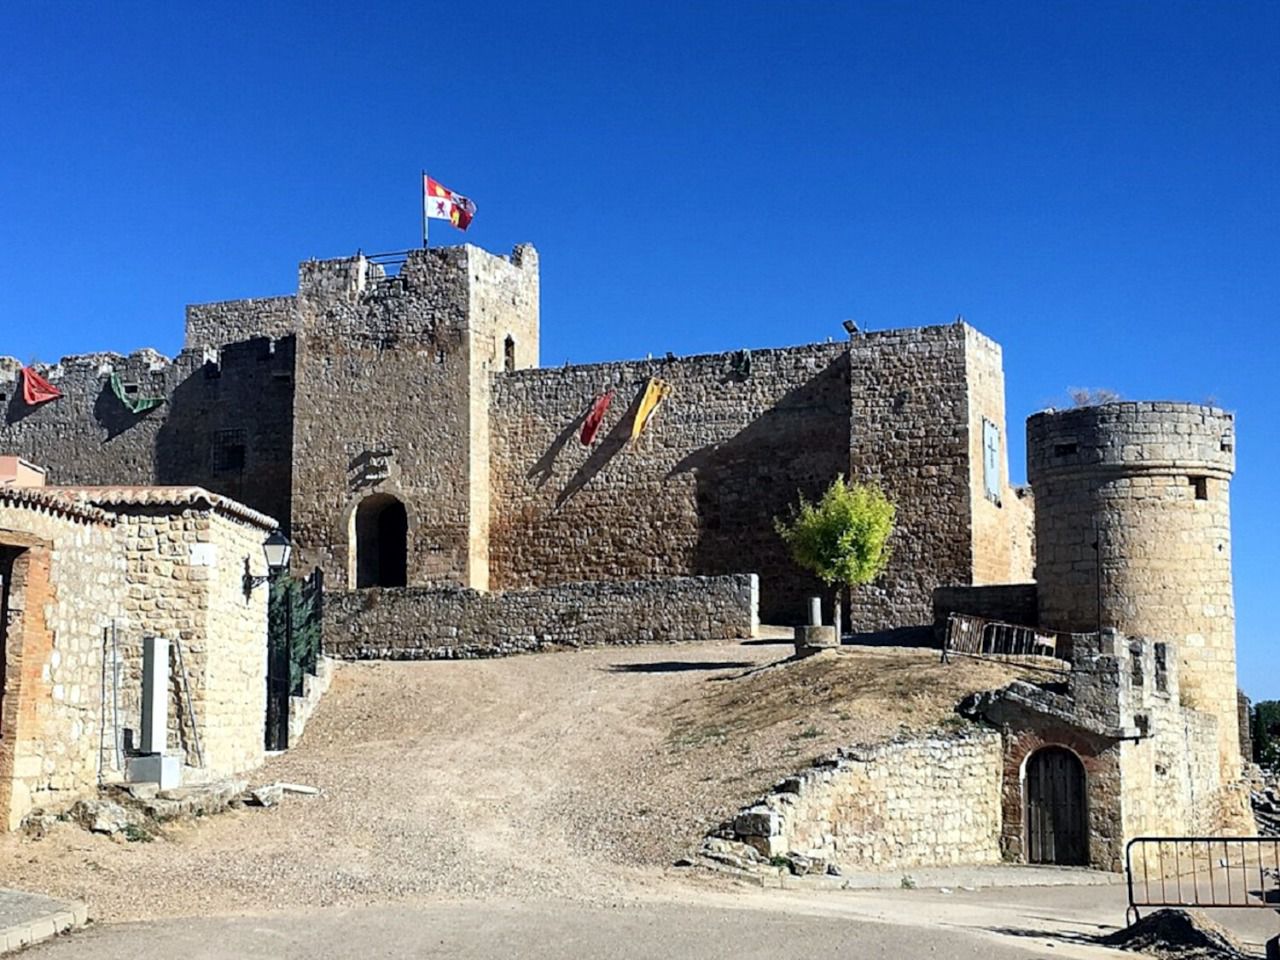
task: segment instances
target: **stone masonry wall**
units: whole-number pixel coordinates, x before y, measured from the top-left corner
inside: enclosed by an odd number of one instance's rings
[[[247,569],[252,575],[266,574],[262,544],[267,533],[260,526],[216,513],[211,514],[210,541],[216,553],[208,570],[207,610],[205,624],[206,674],[203,711],[198,714],[207,776],[219,777],[242,773],[260,766],[264,759],[265,738],[268,611],[268,586],[264,584],[245,594],[243,578]]]
[[[758,581],[754,575],[696,578],[673,578],[635,582],[606,581],[558,585],[539,590],[486,593],[465,589],[373,589],[325,596],[324,647],[329,655],[345,658],[450,659],[509,655],[555,647],[729,639],[754,636],[757,626]]]
[[[999,349],[964,324],[857,335],[848,343],[752,351],[749,373],[736,371],[734,353],[531,371],[495,378],[492,429],[491,579],[497,588],[525,587],[573,579],[731,573],[750,568],[762,576],[762,615],[770,621],[797,622],[805,616],[804,598],[831,593],[792,563],[772,524],[795,504],[799,493],[815,499],[838,473],[879,481],[899,508],[890,567],[877,583],[854,591],[852,627],[863,631],[930,622],[931,589],[940,581],[973,582],[975,555],[972,516],[986,514],[983,569],[991,579],[1007,579],[1012,569],[1010,525],[996,504],[970,502],[970,420],[985,415],[1004,429]],[[635,408],[651,375],[671,383],[674,391],[636,444],[628,441]],[[609,388],[617,393],[594,446],[585,450],[576,435],[594,396]],[[1000,483],[1007,487],[1007,467],[1001,451]]]
[[[850,748],[781,783],[758,804],[742,811],[732,823],[731,834],[770,857],[794,852],[851,869],[898,869],[910,867],[992,863],[1000,859],[1001,811],[1001,736],[993,731],[976,729],[949,736],[939,735],[868,747]]]
[[[500,273],[516,288],[536,289],[537,258],[530,252],[507,260],[470,246],[412,251],[396,277],[388,277],[362,259],[303,264],[298,293],[301,339],[295,407],[293,526],[301,567],[322,566],[330,584],[355,586],[354,518],[359,505],[368,495],[387,494],[404,503],[408,516],[408,582],[412,585],[484,585],[480,559],[488,545],[473,537],[471,509],[477,483],[487,487],[487,463],[473,458],[474,408],[471,399],[474,391],[487,392],[483,362],[473,362],[474,339],[505,320],[496,306],[484,315],[472,315],[471,290],[491,273]],[[532,308],[533,294],[506,304],[508,312]]]
[[[995,584],[1030,580],[1032,572],[1025,559],[1032,549],[1033,528],[1029,520],[1029,502],[1021,499],[1009,483],[1005,405],[1005,389],[1001,346],[972,328],[965,326],[965,353],[969,417],[968,421],[970,514],[972,518],[972,583],[977,584]],[[990,496],[987,488],[984,421],[994,425],[997,451],[995,473],[996,496]]]
[[[65,395],[31,409],[22,402],[18,360],[0,357],[0,392],[5,415],[0,424],[0,452],[13,453],[48,468],[50,484],[194,484],[227,495],[288,524],[291,474],[294,340],[257,339],[206,352],[202,350],[183,353],[171,361],[149,349],[126,356],[106,353],[64,358],[59,364],[36,366]],[[131,414],[112,394],[108,377],[114,371],[141,396],[165,396],[164,405],[140,415]]]
[[[986,619],[1027,626],[1036,626],[1037,610],[1037,588],[1033,582],[980,586],[940,586],[933,591],[933,620],[936,632],[945,630],[948,616],[953,613],[972,615]]]
[[[890,564],[878,581],[853,591],[851,622],[855,629],[872,630],[931,623],[931,590],[940,583],[974,583],[970,458],[970,402],[968,386],[968,328],[961,323],[948,326],[886,331],[854,336],[850,342],[851,410],[849,433],[848,471],[854,479],[878,481],[898,507]]]
[[[829,592],[793,564],[773,527],[773,518],[788,511],[801,492],[814,499],[847,466],[848,372],[843,344],[752,351],[749,376],[735,374],[729,354],[524,371],[495,378],[492,424],[491,586],[508,591],[592,579],[623,580],[753,572],[760,575],[762,615],[770,621],[800,620],[805,596]],[[629,441],[635,410],[651,375],[667,381],[674,389],[635,444]],[[592,447],[582,447],[577,436],[594,396],[608,388],[617,393]]]
[[[126,618],[117,629],[123,662],[120,695],[122,725],[137,730],[141,719],[142,641],[145,636],[160,636],[181,644],[195,719],[194,727],[187,709],[176,654],[170,654],[169,748],[183,750],[187,766],[197,768],[195,737],[199,738],[204,760],[204,768],[187,770],[186,776],[194,779],[232,775],[261,764],[264,745],[266,641],[266,587],[260,587],[246,598],[243,586],[246,559],[253,574],[265,574],[262,546],[264,530],[198,507],[124,505],[111,508],[119,514],[119,534],[127,564]]]
[[[1235,417],[1215,408],[1176,403],[1116,403],[1087,408],[1037,414],[1028,420],[1028,467],[1037,502],[1037,574],[1041,625],[1055,629],[1094,630],[1100,613],[1103,626],[1171,642],[1180,659],[1182,693],[1187,703],[1217,717],[1223,781],[1234,780],[1239,771],[1234,620],[1230,551],[1229,478],[1234,467]]]
[[[0,830],[15,829],[33,807],[61,810],[96,788],[102,718],[101,710],[103,629],[118,612],[123,574],[122,561],[108,520],[88,521],[59,509],[0,501],[0,552],[12,559],[7,631],[0,623],[3,689],[0,699]]]
[[[199,350],[260,338],[281,339],[296,333],[298,322],[296,297],[290,296],[245,299],[186,306],[185,350]]]

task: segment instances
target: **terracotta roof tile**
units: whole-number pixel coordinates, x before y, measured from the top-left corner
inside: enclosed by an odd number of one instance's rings
[[[203,507],[269,530],[275,529],[278,525],[277,521],[233,499],[197,486],[144,486],[110,485],[106,486],[61,486],[44,488],[66,497],[84,501],[95,506],[109,509],[113,507],[149,505]]]

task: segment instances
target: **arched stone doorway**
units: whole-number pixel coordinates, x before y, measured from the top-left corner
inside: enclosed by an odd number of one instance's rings
[[[407,541],[408,523],[407,512],[403,503],[389,494],[377,493],[366,498],[358,505],[354,518],[355,556],[355,586],[359,588],[376,586],[385,587],[398,587],[407,585]]]
[[[1025,769],[1025,812],[1028,862],[1063,865],[1087,865],[1089,861],[1085,770],[1079,758],[1071,751],[1062,747],[1053,746],[1042,748],[1029,756]]]

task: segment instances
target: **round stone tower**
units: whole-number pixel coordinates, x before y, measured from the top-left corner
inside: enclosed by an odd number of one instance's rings
[[[1224,778],[1239,775],[1237,691],[1229,516],[1229,482],[1234,469],[1234,415],[1209,406],[1162,402],[1118,402],[1033,415],[1028,421],[1028,474],[1036,502],[1036,569],[1040,623],[1045,628],[1085,632],[1108,626],[1129,635],[1171,642],[1177,651],[1182,702],[1217,716]]]

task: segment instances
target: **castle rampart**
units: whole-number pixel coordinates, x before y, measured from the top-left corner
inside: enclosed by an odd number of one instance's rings
[[[1004,447],[1003,377],[999,347],[964,324],[859,334],[847,342],[539,370],[539,280],[537,251],[519,245],[508,258],[465,246],[408,251],[396,274],[362,256],[300,263],[296,295],[192,306],[188,311],[188,348],[171,363],[139,354],[122,374],[140,394],[166,397],[160,408],[134,415],[109,392],[109,370],[90,362],[76,375],[52,370],[67,396],[30,410],[15,400],[0,437],[5,449],[50,466],[55,483],[197,483],[277,517],[290,532],[299,569],[322,566],[332,587],[397,586],[524,589],[592,579],[626,580],[758,572],[765,619],[795,622],[804,615],[804,597],[829,592],[790,560],[773,527],[802,494],[816,498],[838,473],[881,482],[899,509],[893,559],[882,581],[854,592],[850,624],[861,631],[930,623],[933,586],[1026,579],[1014,558],[1026,523],[1010,505]],[[648,379],[668,380],[674,390],[638,442],[628,442],[634,411]],[[592,399],[607,388],[618,393],[594,445],[585,449],[575,437]]]
[[[1077,631],[1106,627],[1172,642],[1181,662],[1181,688],[1188,703],[1217,717],[1224,780],[1233,778],[1238,767],[1234,617],[1230,557],[1229,480],[1234,468],[1235,423],[1233,415],[1212,407],[1183,403],[1127,402],[1036,414],[1028,420],[1028,473],[1036,493],[1036,569],[1041,627]]]
[[[31,408],[22,403],[18,361],[0,357],[0,393],[6,393],[0,443],[4,449],[49,467],[51,484],[196,484],[233,497],[287,524],[289,517],[294,341],[259,339],[224,346],[221,350],[184,351],[171,361],[152,350],[140,350],[126,357],[108,352],[65,357],[57,364],[35,368],[64,394],[59,400]],[[134,414],[114,395],[109,379],[116,374],[129,398],[163,397],[162,405]]]

